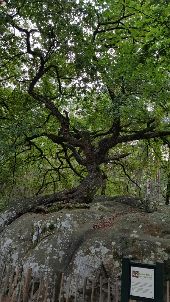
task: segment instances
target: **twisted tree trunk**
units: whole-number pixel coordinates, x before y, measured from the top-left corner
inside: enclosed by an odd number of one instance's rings
[[[38,207],[42,205],[47,207],[52,204],[57,202],[68,203],[90,203],[98,190],[98,189],[102,188],[103,184],[104,184],[105,178],[103,174],[99,169],[95,169],[90,173],[85,178],[79,186],[70,190],[55,193],[50,195],[44,196],[32,197],[34,198],[20,200],[16,202],[9,206],[5,212],[0,215],[0,233],[4,228],[5,226],[10,224],[16,219],[22,215],[28,212],[32,212]]]

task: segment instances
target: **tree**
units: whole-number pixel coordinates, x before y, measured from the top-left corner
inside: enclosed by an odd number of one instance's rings
[[[164,138],[163,137],[163,142],[167,148],[167,153],[166,155],[167,161],[165,169],[166,171],[166,186],[165,199],[165,203],[167,206],[170,202],[170,141],[168,139]]]
[[[68,202],[90,202],[98,190],[103,187],[106,180],[104,166],[108,164],[113,166],[131,156],[132,149],[139,141],[166,138],[170,133],[169,123],[167,123],[169,106],[169,74],[167,70],[169,54],[169,15],[170,5],[168,1],[139,0],[137,4],[134,0],[108,1],[66,1],[62,0],[52,1],[9,1],[2,7],[1,30],[1,107],[3,160],[10,155],[13,160],[13,173],[22,166],[23,160],[35,167],[41,160],[43,175],[38,176],[42,181],[42,187],[51,172],[54,184],[63,177],[63,173],[68,174],[68,167],[80,181],[76,187],[46,196],[39,196],[31,200],[21,209],[21,203],[18,213],[25,212],[41,204],[47,205],[57,201]]]

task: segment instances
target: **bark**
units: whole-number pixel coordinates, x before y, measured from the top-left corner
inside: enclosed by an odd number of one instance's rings
[[[166,199],[165,204],[168,205],[170,204],[170,172],[168,175],[167,187],[166,190]]]
[[[90,173],[82,182],[79,186],[70,190],[66,191],[58,192],[51,195],[34,197],[30,199],[24,199],[13,203],[13,205],[10,205],[5,212],[0,215],[0,233],[4,228],[4,227],[12,223],[16,219],[28,212],[34,212],[37,207],[42,206],[48,207],[50,205],[54,203],[60,202],[65,203],[90,203],[93,199],[97,191],[104,185],[105,177],[100,170],[95,170]]]

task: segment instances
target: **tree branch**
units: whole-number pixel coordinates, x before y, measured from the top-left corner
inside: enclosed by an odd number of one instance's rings
[[[38,31],[36,29],[32,29],[29,31],[15,24],[14,20],[10,17],[12,25],[18,30],[26,35],[26,41],[27,53],[32,55],[32,56],[36,58],[38,57],[40,60],[40,64],[39,68],[37,72],[30,83],[28,90],[28,93],[41,104],[45,104],[46,108],[50,110],[53,115],[58,119],[61,124],[62,127],[66,127],[65,126],[68,121],[59,111],[52,101],[46,97],[44,98],[43,96],[39,95],[35,92],[34,93],[34,89],[37,83],[43,76],[51,67],[52,66],[45,67],[46,60],[44,59],[44,55],[40,49],[36,50],[32,50],[30,41],[30,37],[31,33],[36,32]],[[61,86],[60,78],[59,77],[58,70],[55,68],[59,85],[59,89],[60,93],[62,93]]]
[[[119,27],[120,22],[127,18],[132,16],[136,14],[135,13],[132,13],[127,15],[122,14],[124,15],[118,19],[114,21],[115,20],[104,21],[106,22],[100,22],[99,17],[98,15],[98,24],[94,32],[93,33],[93,41],[94,43],[97,34],[103,33],[108,31],[112,31],[116,29],[126,29],[123,27]],[[117,25],[115,26],[110,28],[100,29],[101,26],[106,26],[109,25]]]
[[[126,157],[130,155],[132,153],[124,153],[122,154],[115,154],[114,156],[110,157],[106,157],[105,159],[105,163],[108,163],[113,161],[117,161]]]
[[[147,132],[147,128],[145,129],[132,134],[127,135],[123,135],[118,138],[117,140],[117,144],[120,143],[129,142],[137,140],[149,139],[156,138],[162,138],[170,135],[170,130],[160,131],[151,131]],[[145,131],[146,129],[146,133]]]
[[[125,177],[126,175],[128,179],[138,187],[140,192],[141,192],[141,188],[136,181],[133,180],[127,172],[124,165],[122,165],[124,164],[118,161],[117,164],[121,166],[125,175]]]
[[[65,152],[65,157],[66,161],[71,169],[76,175],[82,179],[85,178],[78,172],[77,171],[73,166],[70,160],[71,157],[68,156],[67,150],[65,146],[63,146],[64,154]],[[78,154],[76,151],[76,158]],[[75,154],[73,154],[73,155],[75,159]]]

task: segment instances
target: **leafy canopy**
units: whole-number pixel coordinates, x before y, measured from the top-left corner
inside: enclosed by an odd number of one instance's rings
[[[15,182],[21,174],[20,182],[24,181],[34,187],[40,192],[46,187],[55,190],[68,186],[73,186],[94,167],[116,164],[134,152],[134,145],[140,149],[139,140],[147,140],[164,137],[170,134],[169,123],[170,93],[169,71],[170,45],[169,31],[170,17],[170,1],[141,0],[137,1],[132,0],[102,1],[92,0],[22,1],[8,0],[5,6],[1,7],[0,31],[1,35],[1,47],[0,51],[1,63],[0,77],[1,85],[0,91],[1,137],[0,146],[2,150],[1,158],[2,186],[6,181]]]

